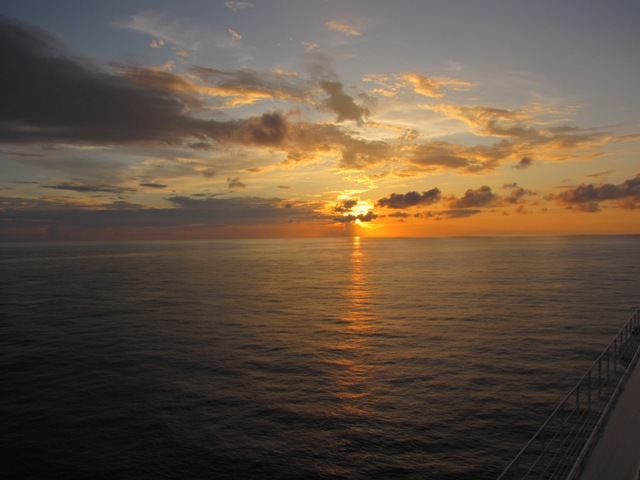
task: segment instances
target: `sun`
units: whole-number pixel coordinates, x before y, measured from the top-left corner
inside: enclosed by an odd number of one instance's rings
[[[339,196],[335,202],[328,202],[327,207],[333,214],[336,221],[344,225],[346,236],[358,236],[366,230],[376,227],[374,220],[379,217],[374,210],[375,206],[371,201],[362,199],[351,192],[345,192]]]
[[[367,201],[359,200],[358,198],[357,204],[352,207],[350,211],[347,215],[350,214],[356,217],[356,223],[367,223],[360,220],[362,217],[366,217],[368,213],[373,211],[374,206]]]

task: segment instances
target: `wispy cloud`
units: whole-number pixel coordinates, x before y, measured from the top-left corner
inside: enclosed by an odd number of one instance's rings
[[[235,1],[228,1],[224,3],[227,7],[235,13],[240,10],[241,10],[254,7],[254,4],[249,2]]]
[[[332,20],[326,23],[327,28],[331,30],[337,31],[350,36],[358,36],[363,33],[357,28],[353,26],[343,22]]]
[[[98,192],[115,194],[134,193],[135,189],[105,184],[96,184],[98,185],[85,184],[77,182],[64,182],[54,185],[42,185],[43,188],[63,190],[67,190],[82,193],[94,193]]]
[[[446,90],[461,91],[466,91],[472,89],[477,86],[476,83],[464,80],[445,77],[432,77],[416,72],[407,72],[403,73],[390,75],[372,74],[366,75],[362,80],[380,85],[380,87],[375,89],[376,92],[386,97],[393,97],[404,91],[408,91],[417,93],[423,96],[438,99],[443,98]]]
[[[447,78],[433,78],[413,72],[399,75],[398,78],[409,83],[417,93],[428,97],[441,98],[444,96],[443,90],[448,89],[459,91],[464,91],[475,87],[474,83],[466,81]]]

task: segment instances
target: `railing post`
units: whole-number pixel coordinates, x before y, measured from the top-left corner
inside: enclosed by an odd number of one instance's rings
[[[589,371],[587,375],[587,413],[588,411],[590,416],[591,412],[591,369],[589,369]]]
[[[598,398],[599,402],[602,396],[601,390],[602,384],[602,356],[600,356],[598,360]]]
[[[544,427],[543,427],[540,433],[540,437],[541,441],[540,446],[540,454],[541,478],[542,476],[542,472],[544,472],[545,460],[545,431]]]
[[[625,344],[624,342],[625,348],[628,348],[629,336],[629,324],[628,322],[626,326],[625,324]]]

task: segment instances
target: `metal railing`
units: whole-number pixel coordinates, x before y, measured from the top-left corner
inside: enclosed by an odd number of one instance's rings
[[[639,308],[610,344],[522,450],[500,476],[498,480],[524,479],[572,479],[577,475],[605,420],[638,357],[640,350],[640,310]]]

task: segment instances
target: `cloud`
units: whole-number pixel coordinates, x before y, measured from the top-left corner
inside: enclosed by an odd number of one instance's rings
[[[204,146],[211,141],[245,143],[251,145],[273,146],[283,140],[286,121],[280,114],[273,113],[243,120],[216,121],[203,119],[196,116],[202,106],[201,90],[183,77],[167,72],[145,68],[122,68],[119,74],[111,73],[73,57],[47,34],[39,30],[0,19],[0,63],[4,73],[0,78],[0,142],[11,143],[41,142],[104,145],[148,144],[153,143]]]
[[[227,179],[227,183],[229,188],[234,190],[238,189],[242,189],[246,188],[246,184],[241,181],[239,177],[233,177],[235,178],[228,177]]]
[[[141,67],[121,67],[119,70],[125,78],[132,81],[136,86],[176,97],[187,107],[191,107],[194,111],[206,107],[201,97],[205,90],[199,87],[181,76],[157,68]]]
[[[151,10],[147,10],[130,16],[127,20],[111,23],[114,27],[127,29],[145,34],[153,38],[151,46],[163,46],[167,44],[171,45],[174,53],[179,57],[192,60],[197,52],[199,42],[194,40],[194,27],[186,22],[178,20],[169,20],[165,14]],[[191,37],[191,41],[187,40]]]
[[[558,194],[549,196],[550,199],[554,199],[559,203],[580,211],[594,212],[599,211],[601,202],[615,201],[620,208],[629,209],[637,209],[640,205],[640,173],[633,178],[629,179],[618,185],[610,184],[584,184],[564,191]]]
[[[382,207],[398,209],[404,209],[419,205],[430,205],[438,202],[441,198],[441,193],[438,188],[434,188],[421,194],[415,191],[411,191],[405,194],[399,194],[393,193],[389,196],[378,200],[377,204]]]
[[[334,221],[341,223],[350,223],[354,222],[358,220],[362,222],[370,222],[378,217],[378,215],[372,211],[369,211],[365,214],[349,214],[347,215],[334,217]]]
[[[333,205],[333,213],[342,214],[334,217],[334,221],[348,225],[357,221],[362,222],[370,222],[379,217],[373,210],[373,206],[367,201],[362,200],[358,197],[348,197],[342,196],[338,202]]]
[[[223,105],[227,107],[235,107],[254,103],[261,100],[274,99],[314,103],[313,95],[316,81],[329,97],[317,103],[320,108],[337,114],[337,122],[351,120],[361,123],[370,113],[366,107],[356,104],[354,98],[344,92],[344,85],[338,80],[338,76],[333,69],[330,58],[323,54],[307,55],[307,69],[311,77],[311,81],[302,80],[298,76],[282,70],[272,70],[268,72],[262,72],[246,69],[225,71],[213,68],[193,67],[188,71],[191,76],[210,85],[207,90],[208,94],[227,98]]]
[[[230,107],[252,104],[260,100],[273,99],[290,100],[300,102],[308,100],[310,96],[310,85],[300,80],[295,76],[287,72],[276,70],[261,72],[249,69],[244,69],[225,71],[213,68],[193,67],[189,69],[189,75],[210,85],[207,91],[209,95],[215,95],[221,97],[231,97],[223,105]]]
[[[520,159],[520,160],[517,164],[513,166],[513,168],[520,169],[526,169],[530,167],[533,163],[532,159],[528,157],[524,157]]]
[[[594,178],[598,179],[603,180],[605,176],[615,173],[615,170],[607,170],[603,171],[591,174],[585,175],[585,177],[590,178]]]
[[[477,189],[468,189],[462,197],[458,199],[453,197],[450,202],[450,207],[453,209],[466,209],[474,207],[481,207],[492,206],[500,197],[492,192],[491,188],[488,186],[482,186]]]
[[[489,172],[504,164],[520,169],[529,168],[535,162],[573,158],[574,152],[617,140],[637,140],[636,136],[612,137],[595,131],[537,121],[533,116],[539,109],[510,110],[497,108],[460,106],[437,102],[417,108],[464,122],[470,132],[482,137],[497,137],[494,143],[477,145],[420,139],[417,131],[401,135],[383,123],[366,122],[374,109],[362,96],[350,91],[335,72],[330,57],[320,54],[306,55],[308,78],[282,70],[220,69],[191,66],[183,77],[169,69],[113,65],[107,69],[71,54],[56,38],[38,29],[0,18],[0,106],[0,142],[13,145],[4,152],[22,164],[64,170],[64,178],[83,179],[66,182],[51,179],[43,188],[82,193],[126,194],[136,190],[117,186],[130,173],[128,164],[117,165],[111,146],[127,146],[126,154],[139,155],[138,146],[163,146],[134,168],[134,177],[143,188],[160,190],[176,183],[168,179],[195,175],[213,175],[214,169],[225,172],[230,189],[245,188],[237,172],[257,172],[246,159],[239,169],[228,168],[234,160],[220,160],[231,151],[232,158],[270,158],[271,168],[282,162],[290,166],[333,159],[341,172],[366,172],[357,179],[405,178],[445,171],[479,174]],[[448,91],[473,88],[471,82],[406,73],[400,75],[368,76],[398,98],[405,93],[415,103],[415,93],[440,100]],[[487,187],[467,191],[462,198],[445,197],[449,210],[472,215],[484,207],[523,205],[535,193],[516,186],[502,198]],[[313,106],[339,122],[355,122],[359,127],[301,121],[310,110],[303,105],[289,105],[289,110],[275,109],[246,118],[233,118],[226,108],[255,103],[262,100],[280,100]],[[613,201],[632,209],[638,198],[630,194],[606,197],[604,185],[594,185],[553,197],[560,203],[584,209],[596,209],[599,202]],[[424,192],[394,193],[377,201],[380,207],[401,210],[442,200],[439,189]],[[329,213],[344,213],[362,221],[370,221],[375,214],[354,213],[344,206],[344,210]],[[103,148],[99,153],[61,155],[60,150],[79,152],[87,146]],[[41,142],[44,155],[20,151],[28,143],[31,151]],[[384,138],[373,140],[373,135],[386,127]],[[602,197],[581,201],[594,195],[589,188],[599,191]],[[110,168],[111,176],[99,175]]]
[[[121,187],[104,184],[92,185],[83,184],[75,182],[64,182],[54,185],[42,185],[43,188],[63,190],[67,190],[82,193],[94,193],[99,192],[116,194],[133,193],[137,190],[131,188]]]
[[[357,29],[357,28],[342,22],[331,20],[333,21],[328,21],[325,25],[331,30],[337,31],[351,36],[357,36],[361,35],[361,31]]]
[[[345,120],[353,120],[361,124],[364,118],[370,114],[369,110],[356,104],[352,97],[344,93],[342,83],[334,81],[321,81],[320,86],[330,96],[322,104],[326,109],[337,114],[337,122],[341,122]]]
[[[338,168],[349,171],[360,171],[389,162],[392,152],[392,146],[384,141],[368,140],[356,138],[335,125],[328,124],[316,124],[304,122],[288,123],[286,138],[281,147],[287,154],[285,162],[289,164],[296,164],[314,161],[319,154],[338,156]]]
[[[508,142],[499,142],[488,146],[484,145],[468,146],[439,141],[404,145],[402,150],[404,163],[408,166],[407,173],[431,172],[437,170],[443,170],[455,169],[475,173],[493,170],[501,163],[511,158],[513,154],[513,146]]]
[[[329,56],[320,52],[311,52],[305,54],[304,58],[305,64],[305,69],[313,82],[328,81],[339,81],[339,77],[333,66],[333,59]]]
[[[224,4],[235,13],[240,10],[254,7],[254,4],[249,2],[235,1],[228,1]]]
[[[487,107],[468,107],[442,103],[435,105],[427,106],[428,109],[462,121],[466,123],[470,126],[473,133],[483,136],[493,136],[522,139],[536,139],[539,134],[534,129],[524,127],[526,122],[531,120],[529,116],[520,111],[502,109]]]
[[[512,155],[521,158],[516,168],[526,168],[531,166],[533,156],[554,161],[560,161],[574,159],[583,151],[598,148],[609,142],[626,141],[626,137],[619,137],[608,135],[589,129],[582,129],[566,125],[553,127],[547,127],[545,121],[538,121],[528,112],[524,110],[511,110],[480,106],[470,107],[442,103],[435,105],[425,105],[427,109],[461,121],[467,124],[474,135],[485,137],[498,137],[512,148]]]
[[[332,218],[317,212],[320,206],[311,203],[286,201],[278,198],[243,197],[226,199],[210,198],[198,199],[182,196],[174,196],[166,199],[172,204],[172,208],[148,208],[122,201],[98,205],[86,205],[53,199],[49,200],[41,200],[0,197],[0,223],[3,227],[0,233],[2,239],[10,239],[13,232],[38,230],[44,236],[48,227],[55,224],[60,232],[71,229],[81,231],[90,236],[108,230],[135,231],[140,228],[150,232],[154,229],[187,227],[194,228],[212,228],[233,225],[266,225],[287,224],[293,222],[319,221],[326,222]]]
[[[415,92],[427,97],[436,98],[442,98],[444,95],[442,91],[445,88],[460,91],[467,90],[476,87],[474,83],[461,80],[446,78],[433,78],[414,72],[410,72],[396,76],[401,80],[410,84]]]
[[[340,201],[334,208],[335,213],[343,213],[350,212],[354,207],[358,205],[359,198],[355,197],[356,198],[350,198]]]
[[[437,216],[441,216],[447,218],[467,218],[481,213],[481,210],[475,209],[456,209],[452,210],[446,210],[438,212]]]
[[[404,212],[397,211],[390,214],[386,215],[388,217],[404,219],[412,216],[412,215],[405,212]]]
[[[248,145],[258,145],[275,146],[283,144],[286,140],[289,127],[286,118],[279,112],[266,113],[259,117],[250,118],[236,129],[230,133],[230,139],[237,143]]]
[[[416,92],[428,97],[437,98],[441,98],[443,95],[439,84],[434,80],[426,76],[415,73],[406,73],[402,78],[412,84]]]
[[[185,94],[178,95],[166,88],[166,83],[144,88],[125,76],[108,73],[91,64],[74,58],[53,37],[38,29],[0,19],[0,63],[3,72],[0,82],[0,142],[49,142],[54,141],[106,143],[124,143],[138,141],[153,141],[174,142],[191,134],[194,120],[185,115],[191,102],[184,102]]]
[[[526,189],[519,187],[516,185],[511,186],[509,185],[505,185],[504,188],[512,188],[510,194],[504,199],[506,203],[512,204],[516,204],[520,202],[525,196],[533,196],[537,195],[536,192]]]

